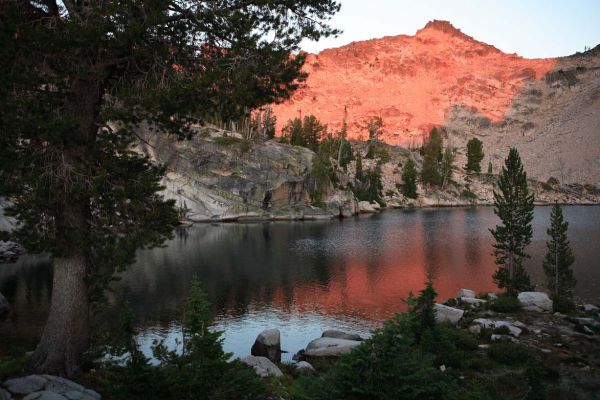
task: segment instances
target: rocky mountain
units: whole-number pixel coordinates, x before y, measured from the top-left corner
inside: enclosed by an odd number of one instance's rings
[[[411,147],[418,146],[432,126],[446,126],[449,142],[456,147],[463,147],[470,137],[478,136],[484,143],[488,159],[498,170],[511,145],[517,147],[531,176],[542,181],[553,176],[566,183],[600,183],[600,47],[568,57],[547,59],[526,59],[514,54],[506,54],[494,47],[476,40],[444,21],[431,21],[413,36],[402,35],[359,42],[309,55],[304,68],[309,75],[305,84],[287,102],[273,106],[279,129],[288,120],[297,116],[313,114],[329,127],[330,132],[338,131],[346,114],[350,139],[363,140],[367,138],[367,124],[374,117],[381,117],[384,124],[381,137],[386,143]]]

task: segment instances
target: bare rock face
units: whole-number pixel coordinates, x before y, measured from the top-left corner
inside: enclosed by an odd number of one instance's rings
[[[452,147],[463,147],[469,139],[476,136],[483,141],[486,154],[484,169],[489,161],[498,172],[509,147],[517,147],[530,177],[545,181],[552,175],[564,183],[600,183],[600,148],[597,144],[597,131],[600,119],[600,47],[570,57],[541,59],[526,59],[515,54],[508,54],[468,36],[445,21],[432,21],[412,36],[402,35],[362,41],[308,55],[304,70],[308,75],[306,83],[286,102],[272,106],[278,122],[278,130],[290,119],[303,115],[313,114],[333,132],[339,131],[346,115],[349,139],[364,140],[368,138],[368,121],[379,115],[383,121],[381,140],[394,145],[417,146],[433,126],[446,126]]]
[[[254,356],[260,356],[265,357],[274,362],[277,363],[281,362],[281,354],[280,331],[277,329],[268,329],[260,333],[257,337],[251,349],[251,354]]]

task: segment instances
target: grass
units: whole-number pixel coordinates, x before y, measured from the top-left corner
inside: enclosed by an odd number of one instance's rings
[[[213,139],[213,142],[218,145],[223,146],[229,146],[237,143],[241,141],[239,138],[228,136],[221,136]]]
[[[524,365],[533,355],[532,351],[527,347],[518,343],[508,342],[506,343],[493,343],[490,347],[487,352],[488,357],[502,364],[509,365]]]

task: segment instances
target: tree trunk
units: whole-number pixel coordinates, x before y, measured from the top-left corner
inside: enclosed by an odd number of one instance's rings
[[[80,371],[83,353],[88,350],[90,342],[89,315],[89,300],[87,286],[85,280],[87,272],[87,259],[81,255],[76,255],[69,258],[54,258],[54,270],[52,296],[50,312],[41,340],[29,361],[29,369],[35,372],[71,377]]]

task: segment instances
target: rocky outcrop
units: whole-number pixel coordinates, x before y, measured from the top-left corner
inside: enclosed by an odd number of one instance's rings
[[[548,312],[552,311],[553,307],[553,303],[546,293],[540,292],[522,292],[518,294],[518,299],[524,309],[530,311]]]
[[[263,356],[276,363],[281,362],[281,354],[280,331],[277,329],[268,329],[260,333],[257,337],[251,349],[251,354],[254,356]]]
[[[282,377],[283,375],[282,371],[272,362],[266,357],[254,356],[251,355],[240,359],[240,363],[241,362],[253,368],[256,374],[262,377],[266,377],[270,375],[277,377]]]
[[[164,196],[174,200],[184,219],[195,221],[307,220],[329,219],[336,217],[347,217],[357,213],[357,205],[352,192],[340,190],[326,194],[324,209],[313,206],[311,195],[314,184],[311,174],[312,163],[315,153],[307,148],[280,143],[274,140],[248,141],[238,134],[206,126],[196,128],[196,133],[190,140],[178,141],[164,134],[158,134],[147,128],[139,128],[140,135],[145,141],[139,145],[139,151],[165,166],[167,170],[163,183],[165,187]]]
[[[64,378],[50,375],[31,375],[23,377],[10,379],[2,383],[5,389],[0,389],[0,399],[11,399],[11,396],[25,400],[101,400],[100,394],[77,383]]]

